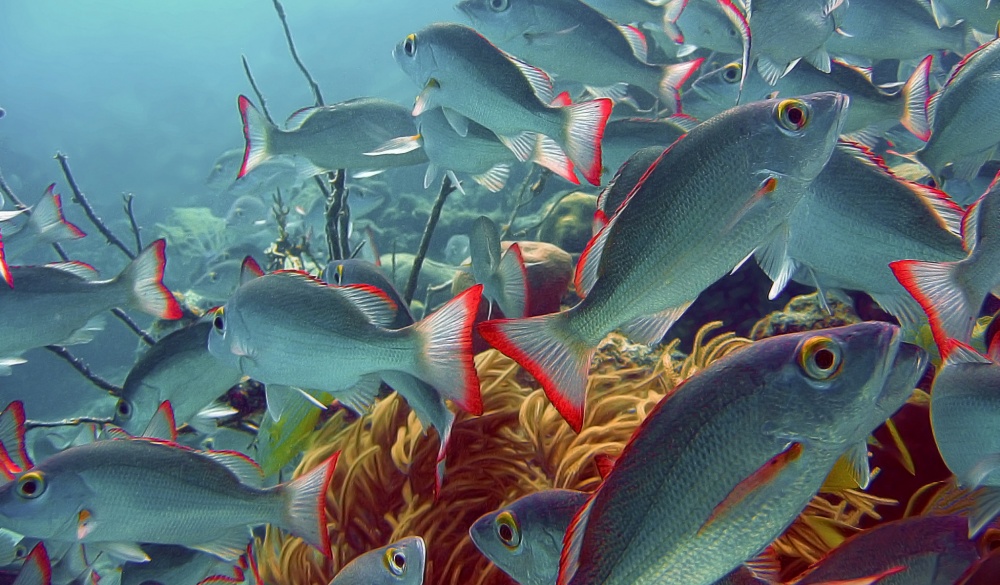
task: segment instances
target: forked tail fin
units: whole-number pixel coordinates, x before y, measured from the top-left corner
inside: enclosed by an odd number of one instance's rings
[[[256,167],[273,156],[271,149],[271,139],[276,127],[267,120],[245,96],[240,95],[238,103],[243,125],[243,131],[246,142],[243,161],[237,178],[241,178]]]
[[[283,492],[287,498],[282,521],[282,527],[312,546],[328,558],[332,557],[326,519],[326,496],[340,453],[336,452],[324,462],[308,473],[292,481],[274,488]]]
[[[567,155],[576,167],[591,184],[599,186],[602,167],[601,143],[604,133],[605,127],[612,110],[612,100],[605,98],[599,99],[562,107],[564,119],[563,124],[563,141]]]
[[[163,284],[163,278],[165,267],[165,239],[159,239],[150,244],[130,263],[115,280],[126,282],[129,292],[129,300],[132,305],[155,317],[163,319],[179,319],[182,315],[181,307],[173,295]]]
[[[957,262],[928,262],[912,260],[902,260],[890,263],[890,267],[898,280],[921,306],[927,315],[935,341],[940,349],[946,347],[949,339],[956,339],[966,344],[970,342],[975,320],[986,294],[977,294],[962,278],[964,264]]]

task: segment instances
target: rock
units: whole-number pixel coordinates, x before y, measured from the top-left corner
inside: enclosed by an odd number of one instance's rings
[[[593,217],[596,210],[597,197],[584,192],[574,192],[559,200],[555,208],[549,213],[539,229],[538,239],[543,242],[551,243],[572,254],[577,254],[582,252],[591,238]]]
[[[781,312],[773,312],[756,323],[751,332],[750,337],[755,340],[782,334],[841,326],[860,322],[861,320],[856,313],[850,299],[838,293],[826,292],[826,298],[832,312],[828,313],[822,306],[816,293],[793,297]]]

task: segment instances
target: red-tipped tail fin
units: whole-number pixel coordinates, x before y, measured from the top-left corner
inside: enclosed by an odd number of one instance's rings
[[[163,284],[163,278],[165,267],[165,239],[159,239],[149,245],[127,266],[118,279],[126,282],[129,289],[129,297],[132,305],[153,316],[162,319],[179,319],[182,315],[181,307],[173,295]]]
[[[287,496],[282,527],[297,536],[316,549],[327,558],[332,558],[332,554],[326,520],[326,495],[340,454],[338,450],[324,462],[309,472],[290,482],[279,487]]]
[[[663,70],[663,75],[659,87],[660,97],[667,101],[675,104],[675,113],[682,113],[680,89],[685,82],[690,78],[703,62],[705,58],[698,58],[691,61],[666,66]]]
[[[54,243],[83,238],[86,234],[78,227],[65,219],[62,208],[61,195],[54,193],[55,184],[50,184],[39,203],[33,208],[29,223],[31,227],[44,243]]]
[[[524,319],[488,321],[479,325],[479,332],[492,346],[516,361],[540,382],[548,398],[573,429],[578,432],[582,430],[590,359],[596,349],[581,341],[575,340],[567,329],[569,312],[562,312]]]
[[[741,65],[742,63],[739,95],[741,96],[750,65],[750,56],[752,44],[752,39],[751,30],[746,17],[742,11],[730,0],[716,0],[725,15],[740,34],[743,47]],[[739,97],[736,102],[739,103]]]
[[[541,134],[536,134],[535,147],[530,156],[531,161],[551,171],[574,185],[580,184],[575,172],[573,164],[559,145],[553,139]]]
[[[21,570],[17,577],[14,581],[14,585],[51,585],[52,581],[52,571],[49,557],[43,543],[39,542],[34,546],[29,554],[26,558]]]
[[[964,343],[969,343],[977,314],[982,304],[983,299],[967,289],[960,278],[961,264],[956,262],[944,262],[940,263],[911,260],[902,260],[889,263],[890,267],[897,279],[910,294],[921,306],[928,317],[934,339],[940,348],[946,347],[949,339],[955,339]]]
[[[411,326],[419,339],[418,369],[413,373],[434,387],[446,398],[451,400],[464,410],[475,415],[481,414],[483,409],[478,376],[475,368],[472,344],[472,328],[478,311],[482,293],[483,285],[476,285],[464,291],[430,316]]]
[[[591,184],[599,186],[602,167],[602,157],[601,142],[603,138],[605,126],[612,110],[613,104],[610,99],[603,98],[563,107],[564,117],[563,131],[565,150],[569,158]]]
[[[14,288],[13,277],[7,264],[3,246],[2,235],[0,235],[0,277],[10,288]]]
[[[900,123],[921,140],[925,142],[929,140],[931,135],[931,123],[929,118],[928,107],[930,100],[930,95],[929,81],[933,55],[928,55],[917,67],[902,89],[902,93],[904,104],[904,111]]]
[[[17,400],[10,403],[0,414],[0,473],[11,479],[13,475],[30,469],[34,466],[26,450],[25,437],[25,424],[26,420],[22,401]]]
[[[272,156],[270,149],[270,140],[274,127],[256,108],[247,97],[240,94],[238,104],[242,120],[244,137],[246,141],[243,161],[237,178],[241,178]]]

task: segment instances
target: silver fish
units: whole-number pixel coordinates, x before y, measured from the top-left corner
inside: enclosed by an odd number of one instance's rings
[[[661,66],[647,62],[648,47],[644,33],[636,27],[618,24],[580,0],[463,0],[456,6],[469,17],[477,29],[502,49],[560,78],[581,83],[591,89],[593,94],[618,100],[625,96],[624,84],[630,84],[644,89],[679,108],[681,86],[700,65],[700,59],[685,63]]]
[[[402,539],[392,544],[369,551],[357,557],[341,569],[328,585],[422,585],[424,578],[424,572],[426,551],[423,539],[418,536]]]
[[[801,513],[846,450],[861,473],[867,475],[867,436],[906,401],[928,362],[926,353],[917,346],[899,342],[899,328],[888,323],[868,322],[852,326],[771,337],[721,359],[693,376],[657,405],[634,435],[595,494],[574,519],[567,532],[557,585],[683,583],[687,585],[709,585],[759,553]]]
[[[256,232],[269,227],[273,220],[273,215],[269,206],[258,197],[249,195],[237,198],[230,207],[225,216],[225,224],[227,229],[232,229],[243,232],[247,231]]]
[[[404,38],[394,49],[394,58],[407,75],[422,89],[413,112],[417,115],[435,107],[444,107],[446,115],[459,134],[467,133],[466,117],[488,128],[523,162],[530,159],[542,134],[551,141],[552,165],[564,154],[591,184],[599,184],[601,168],[601,135],[612,108],[611,100],[601,99],[569,105],[550,105],[554,98],[551,81],[546,73],[501,51],[473,29],[455,24],[434,24]],[[572,175],[572,169],[566,168],[560,175]]]
[[[553,489],[529,494],[495,511],[480,517],[470,528],[469,533],[473,542],[482,553],[513,579],[522,585],[555,585],[564,535],[573,518],[591,496],[587,493],[573,490]]]
[[[974,28],[987,33],[994,33],[997,23],[1000,19],[1000,5],[989,1],[983,2],[979,0],[928,0],[933,16],[940,27],[952,26],[962,21]]]
[[[483,298],[492,304],[495,303],[507,318],[525,317],[528,306],[527,274],[520,248],[517,243],[511,244],[509,248],[501,254],[500,231],[496,223],[485,216],[481,216],[474,222],[470,237],[471,271],[476,282],[483,285]]]
[[[582,428],[588,366],[594,350],[607,334],[619,328],[630,338],[649,343],[657,342],[703,290],[739,265],[780,227],[831,155],[845,115],[849,98],[841,94],[821,93],[794,99],[764,101],[737,107],[700,124],[662,153],[609,222],[587,247],[578,263],[576,285],[584,300],[567,311],[523,320],[489,321],[480,325],[480,332],[490,344],[516,360],[541,382],[550,400],[575,430]]]
[[[761,76],[771,85],[794,68],[800,59],[804,59],[819,70],[825,72],[830,72],[830,57],[824,44],[838,28],[838,19],[843,11],[844,0],[754,0],[747,3],[746,19],[752,39],[749,61],[756,63]]]
[[[287,192],[299,186],[311,171],[307,160],[294,156],[274,156],[265,161],[241,177],[237,179],[243,160],[244,148],[228,150],[218,157],[205,181],[211,190],[221,197],[236,198],[248,195],[260,197],[268,197],[277,189]]]
[[[151,420],[162,402],[168,401],[172,404],[175,423],[179,425],[190,422],[197,428],[204,427],[203,421],[196,420],[198,413],[240,381],[241,375],[237,369],[213,357],[208,351],[207,342],[212,327],[211,318],[171,333],[158,340],[133,366],[123,384],[123,392],[116,406],[113,423],[133,435],[139,435]]]
[[[428,160],[420,150],[403,154],[380,157],[376,160],[364,155],[393,137],[413,135],[415,131],[412,118],[404,107],[382,99],[365,97],[326,106],[305,108],[294,113],[286,123],[287,129],[283,130],[270,123],[245,96],[240,96],[239,103],[246,141],[243,162],[238,174],[241,178],[268,159],[277,155],[296,155],[311,162],[309,172],[301,173],[304,177],[344,168],[370,175],[387,168],[421,164]]]
[[[13,530],[31,537],[88,544],[92,543],[139,560],[146,556],[137,543],[174,544],[206,552],[227,560],[234,560],[244,552],[250,537],[248,526],[272,524],[294,533],[328,557],[331,553],[324,514],[325,494],[339,453],[303,476],[270,489],[262,489],[260,469],[244,456],[228,452],[200,452],[161,442],[142,439],[112,439],[68,449],[15,476],[14,480],[0,487],[0,519]]]
[[[165,241],[161,239],[150,244],[115,279],[95,281],[93,268],[81,263],[60,263],[37,267],[10,267],[16,288],[0,288],[0,374],[9,373],[9,365],[20,362],[18,356],[29,349],[55,344],[85,343],[91,339],[95,325],[90,321],[107,310],[117,306],[135,307],[158,318],[176,319],[181,316],[180,306],[162,282],[165,260]]]
[[[469,258],[469,251],[470,241],[468,236],[464,234],[457,234],[450,237],[447,242],[444,251],[445,261],[449,264],[457,266]]]
[[[31,213],[27,220],[18,230],[6,230],[3,243],[5,255],[8,259],[15,259],[23,253],[36,247],[74,240],[82,238],[86,235],[80,228],[66,220],[63,214],[61,196],[54,192],[55,185],[51,184],[46,190],[39,202],[32,208]]]
[[[835,34],[828,39],[825,45],[829,53],[840,56],[859,57],[872,60],[891,59],[905,60],[920,59],[931,53],[942,50],[951,50],[963,55],[968,29],[963,25],[939,28],[931,15],[926,9],[924,0],[850,0],[850,7],[844,12],[840,25],[850,36]]]

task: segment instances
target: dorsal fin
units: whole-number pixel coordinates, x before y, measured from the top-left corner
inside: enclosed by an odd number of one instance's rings
[[[265,275],[263,270],[253,257],[248,255],[243,260],[241,265],[240,280],[239,284],[242,286],[248,282]]]
[[[0,414],[0,472],[12,479],[13,474],[21,472],[34,467],[26,449],[25,440],[25,415],[22,401],[14,400]]]
[[[177,437],[177,432],[175,418],[172,406],[170,401],[163,401],[145,428],[141,436],[147,438],[166,440],[176,443]]]
[[[635,57],[641,62],[646,63],[648,56],[648,44],[643,32],[634,26],[628,25],[623,25],[615,24],[628,43]]]
[[[970,346],[957,340],[948,338],[942,342],[940,349],[945,364],[952,365],[966,363],[976,363],[991,364],[992,362],[987,358],[983,356]]]
[[[834,58],[831,61],[841,67],[853,70],[864,77],[869,83],[873,83],[872,73],[873,71],[871,67],[865,67],[849,63],[841,59]]]
[[[971,253],[976,246],[979,238],[978,233],[979,215],[980,205],[982,197],[967,208],[961,222],[961,235],[964,249]]]
[[[957,77],[968,64],[987,47],[997,40],[993,40],[983,44],[965,56],[952,70],[951,74],[943,87],[948,87]]]
[[[512,55],[501,50],[501,51],[521,72],[532,88],[539,100],[546,104],[551,103],[554,97],[554,93],[553,84],[550,76],[544,71]]]
[[[562,552],[560,557],[557,581],[557,585],[569,585],[579,567],[583,541],[592,507],[597,496],[600,492],[599,488],[579,510],[571,522],[564,536]]]
[[[300,128],[305,121],[319,110],[323,108],[319,106],[312,106],[302,108],[292,113],[285,122],[286,131],[292,131]]]
[[[53,268],[89,281],[96,280],[99,276],[98,271],[92,266],[86,263],[78,261],[65,261],[46,264],[45,267]]]
[[[618,216],[616,214],[596,235],[591,238],[578,260],[574,277],[574,285],[577,295],[581,298],[585,298],[599,278],[599,269],[604,246]]]
[[[962,222],[964,215],[964,210],[945,193],[935,188],[926,185],[899,179],[907,185],[922,202],[928,206],[941,223],[942,227],[960,239],[962,235]]]
[[[602,479],[606,479],[613,470],[616,462],[616,458],[606,453],[600,453],[595,456],[595,464]]]
[[[383,327],[391,325],[396,316],[398,305],[386,292],[379,288],[371,285],[361,283],[331,287],[339,292],[349,300],[376,325]]]
[[[262,486],[264,477],[261,469],[258,464],[244,454],[234,451],[195,451],[200,455],[212,460],[217,463],[223,466],[237,477],[240,482],[248,486],[258,488]]]

